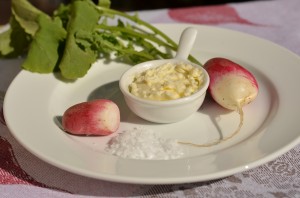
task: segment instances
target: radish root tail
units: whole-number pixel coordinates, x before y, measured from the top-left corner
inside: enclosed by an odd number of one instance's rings
[[[178,143],[192,146],[199,147],[210,147],[218,144],[222,142],[226,141],[230,139],[240,132],[241,129],[243,125],[244,119],[244,115],[241,105],[238,105],[237,108],[237,112],[238,112],[240,117],[240,121],[238,127],[231,135],[226,137],[222,139],[216,140],[212,142],[205,144],[199,144],[188,142],[183,142],[179,141]]]

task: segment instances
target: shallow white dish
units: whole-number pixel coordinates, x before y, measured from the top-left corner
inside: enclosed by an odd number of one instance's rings
[[[38,157],[53,165],[74,173],[94,178],[118,182],[148,184],[166,184],[203,181],[221,178],[261,165],[281,155],[300,143],[299,122],[298,117],[300,110],[298,103],[300,96],[299,88],[300,58],[289,51],[268,41],[235,31],[206,26],[195,26],[199,33],[192,54],[204,63],[207,59],[218,56],[228,58],[241,64],[251,71],[257,78],[260,88],[259,95],[255,101],[244,108],[245,114],[244,126],[239,134],[233,138],[217,146],[206,148],[199,148],[184,146],[186,153],[182,158],[174,160],[139,160],[125,159],[110,155],[104,151],[105,144],[112,137],[78,137],[64,133],[59,127],[59,120],[66,108],[76,103],[97,98],[108,98],[113,100],[120,106],[121,114],[121,124],[119,132],[139,126],[151,129],[165,137],[198,143],[204,143],[228,135],[238,126],[239,118],[236,112],[226,111],[207,98],[199,111],[184,121],[172,124],[155,124],[142,120],[128,110],[118,86],[118,81],[122,73],[128,69],[127,65],[115,63],[105,64],[101,62],[96,63],[85,77],[73,83],[62,82],[53,74],[44,75],[21,71],[11,84],[6,94],[4,105],[4,115],[8,126],[15,138],[27,149]],[[156,26],[176,41],[179,37],[181,32],[188,25],[180,24],[160,24]]]

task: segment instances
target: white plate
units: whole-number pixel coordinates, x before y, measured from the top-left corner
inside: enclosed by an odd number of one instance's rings
[[[146,184],[163,184],[192,182],[210,180],[225,177],[260,165],[274,159],[291,149],[300,142],[299,129],[299,118],[300,108],[298,104],[300,100],[299,86],[300,58],[289,51],[268,41],[235,31],[206,26],[195,26],[198,30],[198,38],[191,53],[202,62],[212,57],[221,56],[231,59],[243,65],[255,75],[260,87],[258,98],[252,103],[244,108],[245,114],[245,123],[240,133],[233,138],[219,145],[208,148],[199,148],[184,146],[186,153],[182,158],[174,160],[137,160],[120,158],[104,152],[105,143],[112,137],[82,137],[74,136],[64,133],[59,127],[59,120],[66,108],[76,103],[97,98],[109,98],[113,100],[120,106],[122,122],[119,131],[140,126],[151,129],[165,137],[198,143],[205,143],[230,134],[237,127],[239,119],[237,112],[225,111],[208,98],[198,112],[182,122],[171,124],[154,124],[142,120],[129,111],[124,102],[118,87],[118,80],[120,76],[129,66],[115,62],[107,64],[99,61],[94,65],[85,77],[73,83],[60,81],[54,74],[44,75],[21,71],[11,84],[7,92],[4,103],[4,111],[7,124],[16,139],[31,152],[40,158],[53,165],[71,172],[94,178],[120,182]],[[183,24],[160,24],[156,26],[176,41],[178,41],[181,31],[187,26]]]

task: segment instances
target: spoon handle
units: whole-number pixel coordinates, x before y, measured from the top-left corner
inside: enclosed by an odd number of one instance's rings
[[[186,60],[188,57],[195,41],[197,34],[197,29],[196,29],[192,27],[187,27],[182,33],[180,37],[179,43],[176,55],[175,56],[176,59],[182,59]]]

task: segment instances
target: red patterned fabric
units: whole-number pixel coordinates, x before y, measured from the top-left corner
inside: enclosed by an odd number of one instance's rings
[[[228,23],[236,23],[248,25],[259,25],[241,17],[238,13],[235,8],[228,5],[216,5],[218,6],[213,6],[195,7],[179,9],[171,9],[168,11],[168,15],[174,20],[180,22],[199,24],[205,24],[214,25]]]

